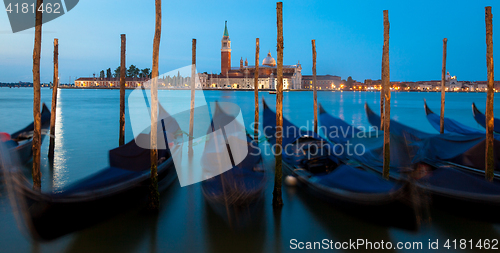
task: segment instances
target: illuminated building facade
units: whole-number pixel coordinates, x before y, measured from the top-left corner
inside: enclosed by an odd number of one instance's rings
[[[226,22],[223,35],[221,42],[221,74],[208,74],[206,83],[201,81],[203,88],[218,88],[241,89],[254,89],[254,80],[255,66],[248,65],[248,60],[243,61],[243,58],[240,59],[240,63],[238,67],[231,67],[231,40],[230,40]],[[272,56],[270,51],[269,51],[266,58],[264,58],[259,68],[258,89],[276,89],[277,77],[277,70],[276,61]],[[283,65],[283,89],[300,89],[302,77],[300,64],[299,62],[295,65]]]

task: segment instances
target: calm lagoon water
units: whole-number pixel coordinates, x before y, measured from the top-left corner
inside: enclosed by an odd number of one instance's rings
[[[500,226],[468,220],[432,208],[432,221],[423,225],[419,231],[409,231],[367,223],[313,197],[301,192],[299,188],[285,187],[283,193],[284,205],[281,211],[274,213],[271,205],[273,179],[268,181],[264,204],[249,227],[232,229],[210,209],[202,194],[200,184],[182,187],[176,182],[161,195],[161,211],[157,217],[147,216],[137,211],[123,213],[108,221],[50,242],[35,242],[23,231],[19,229],[5,191],[0,192],[0,252],[286,252],[290,251],[290,240],[307,241],[319,241],[326,239],[337,241],[364,239],[374,242],[380,241],[403,242],[422,242],[425,250],[429,240],[439,239],[441,245],[447,239],[500,239]],[[108,150],[118,146],[119,112],[119,90],[91,90],[59,89],[57,117],[55,160],[51,171],[47,160],[48,138],[44,141],[42,149],[42,186],[45,191],[58,190],[74,181],[94,173],[108,165]],[[327,111],[358,127],[369,127],[364,110],[365,101],[378,113],[380,94],[376,92],[318,92],[318,100]],[[428,132],[437,133],[426,120],[423,104],[424,97],[432,109],[437,112],[440,107],[440,94],[431,92],[392,92],[391,105],[391,115],[393,119]],[[31,122],[33,90],[28,88],[0,88],[0,132],[14,132]],[[482,129],[472,118],[471,102],[475,102],[479,109],[485,111],[486,93],[446,93],[446,116],[478,129]],[[312,92],[284,92],[284,116],[296,124],[312,127],[313,109]],[[206,101],[223,101],[237,103],[242,109],[245,122],[253,122],[253,92],[215,91],[205,91]],[[167,110],[189,104],[190,91],[159,91],[160,100]],[[263,97],[273,109],[276,96],[261,91],[258,96]],[[50,105],[52,90],[42,88],[42,101]],[[271,179],[274,157],[265,157],[265,164]],[[127,115],[126,130],[126,142],[133,138],[130,121]],[[495,98],[495,115],[500,115],[500,98],[497,94]],[[176,99],[162,100],[173,95]]]

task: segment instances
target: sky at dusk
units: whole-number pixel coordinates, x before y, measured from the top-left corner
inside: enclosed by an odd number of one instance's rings
[[[391,81],[441,80],[442,38],[448,38],[447,69],[460,80],[486,80],[485,6],[492,6],[493,24],[494,59],[497,64],[495,76],[500,77],[500,49],[496,46],[500,41],[500,0],[452,1],[325,1],[300,0],[296,1],[283,1],[284,29],[284,65],[291,65],[301,61],[304,75],[312,74],[312,60],[311,39],[316,39],[317,51],[317,73],[338,75],[345,79],[349,76],[361,82],[365,79],[380,79],[383,38],[383,10],[388,8],[390,23],[390,67]],[[75,8],[61,17],[43,25],[41,82],[52,82],[52,70],[53,38],[59,38],[59,71],[62,84],[76,78],[90,76],[108,68],[115,69],[120,63],[120,34],[124,33],[127,37],[127,66],[133,64],[140,68],[151,68],[155,15],[154,0],[133,1],[117,0],[81,0]],[[239,58],[248,59],[250,65],[254,64],[255,38],[260,38],[260,60],[264,58],[269,50],[276,59],[276,1],[211,1],[197,0],[169,1],[163,0],[162,7],[163,16],[159,66],[161,74],[191,64],[191,39],[197,38],[197,72],[219,73],[221,39],[224,29],[224,20],[228,21],[229,34],[232,44],[232,66],[239,66]],[[0,11],[0,82],[32,81],[32,61],[34,28],[13,34],[5,11]]]

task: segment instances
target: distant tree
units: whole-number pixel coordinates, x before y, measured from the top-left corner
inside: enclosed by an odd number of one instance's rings
[[[149,68],[144,68],[146,69],[142,69],[140,74],[139,75],[140,78],[150,78],[151,74],[151,72]]]
[[[114,70],[114,75],[112,75],[116,78],[119,78],[120,76],[120,66],[118,67]]]
[[[139,68],[135,68],[133,74],[134,72],[134,77],[138,77],[141,71]]]
[[[104,70],[101,70],[100,73],[100,78],[104,78],[105,77],[105,73]]]
[[[128,78],[129,77],[133,77],[133,72],[135,68],[135,65],[130,65],[131,66],[127,69],[126,73]]]
[[[112,77],[112,73],[110,68],[109,67],[106,71],[106,78],[108,78],[108,79]]]
[[[131,77],[134,78],[138,77],[139,73],[140,73],[140,69],[139,69],[134,65],[132,65],[128,68],[127,73],[127,77]]]

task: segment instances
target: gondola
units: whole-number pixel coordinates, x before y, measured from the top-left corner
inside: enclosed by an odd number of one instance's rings
[[[147,200],[150,189],[150,150],[139,147],[137,143],[149,143],[150,135],[141,133],[135,139],[124,145],[109,151],[109,167],[72,184],[57,192],[40,192],[32,190],[30,184],[22,174],[13,172],[6,179],[11,180],[9,184],[13,189],[11,198],[17,209],[22,216],[25,225],[33,238],[40,240],[51,240],[75,231],[83,229],[103,221],[117,214],[143,205]],[[160,191],[169,186],[177,176],[171,153],[178,151],[176,145],[168,149],[158,150],[158,183]],[[176,121],[171,117],[166,116],[160,105],[160,118],[158,132],[159,139],[163,136],[171,141],[179,137],[174,135],[179,127]]]
[[[484,114],[480,111],[477,108],[475,104],[476,103],[472,103],[472,109],[474,118],[478,124],[482,126],[484,128],[486,128],[486,118]],[[497,132],[495,133],[500,134],[500,119],[496,118],[494,118],[494,132]]]
[[[426,133],[402,124],[391,119],[390,124],[391,135],[394,134],[401,137],[409,137],[408,140],[412,139],[412,146],[420,146],[419,151],[419,156],[439,162],[444,162],[455,167],[466,171],[484,175],[485,167],[485,134],[462,134],[447,132],[443,134],[434,134]],[[376,115],[365,103],[365,107],[369,123],[374,126],[380,126],[380,116]],[[500,172],[500,149],[495,149],[495,170]],[[494,146],[500,146],[500,140],[494,139]],[[500,177],[497,173],[496,177]]]
[[[493,214],[500,212],[500,179],[495,178],[493,182],[489,182],[481,175],[458,169],[454,166],[426,156],[428,145],[420,145],[422,140],[411,134],[411,128],[407,128],[403,136],[391,133],[391,170],[390,177],[395,179],[404,178],[410,178],[421,191],[431,194],[432,203],[460,215],[475,219],[480,219],[484,218],[490,221],[500,222],[500,217]],[[356,137],[350,139],[352,145],[365,142],[370,148],[361,156],[349,156],[343,158],[353,160],[366,168],[381,173],[383,169],[383,136],[369,138],[364,137],[360,138]],[[335,118],[322,109],[320,116],[321,126],[327,126],[336,122]],[[374,113],[366,106],[368,112],[373,120]],[[396,122],[395,126],[396,130],[404,125]],[[391,132],[393,124],[391,119]],[[374,125],[378,122],[370,122]],[[378,142],[378,145],[373,144]]]
[[[483,161],[484,161],[485,143],[484,143],[486,132],[472,128],[462,124],[455,120],[444,117],[444,132],[450,134],[457,134],[461,135],[468,136],[475,140],[479,140],[475,148],[474,149],[474,153],[477,156],[473,156],[466,161],[465,162],[469,164],[473,167],[472,170],[481,173],[485,167]],[[427,117],[432,126],[438,131],[440,126],[440,117],[436,114],[429,108],[424,99],[424,105]],[[475,117],[481,118],[483,116],[483,123],[485,119],[483,115],[477,109],[473,102],[473,112]],[[494,145],[500,145],[500,134],[494,133]],[[463,138],[457,137],[452,137],[455,141],[463,143]],[[495,149],[495,155],[496,159],[500,154],[500,150]],[[496,170],[499,171],[500,169],[500,165],[497,160],[496,160]],[[469,161],[473,159],[479,161],[481,161],[479,165],[475,165],[478,164]],[[500,174],[496,174],[495,176],[500,178]],[[480,115],[476,114],[476,110]],[[470,140],[464,140],[467,142]]]
[[[28,162],[32,159],[32,140],[34,127],[34,123],[31,124],[20,130],[14,133],[9,135],[5,135],[4,140],[5,144],[11,151],[16,153],[16,155],[21,163],[24,164]],[[41,118],[41,141],[42,143],[49,130],[50,124],[51,113],[47,106],[43,103],[42,107]]]
[[[420,219],[418,207],[414,207],[409,184],[403,181],[391,180],[386,180],[375,173],[351,166],[341,161],[338,156],[334,146],[314,132],[310,131],[303,131],[284,118],[283,123],[284,134],[282,140],[283,151],[282,156],[283,171],[285,175],[296,177],[298,185],[313,196],[333,204],[338,208],[365,220],[375,223],[409,229],[417,229]],[[264,133],[271,145],[275,145],[276,135],[276,115],[267,105],[264,100]]]
[[[478,130],[467,126],[455,120],[448,118],[444,117],[444,133],[454,133],[464,135],[484,135],[485,133],[484,131]],[[428,106],[424,99],[424,106],[427,118],[429,122],[433,127],[435,129],[440,133],[440,116],[434,113]]]
[[[235,121],[237,115],[226,112],[220,107],[220,103],[216,102],[211,125],[208,133],[217,133],[205,143],[205,149],[202,160],[204,170],[212,171],[218,170],[221,165],[218,159],[223,159],[227,157],[220,157],[229,155],[232,165],[231,169],[223,173],[203,181],[201,183],[204,196],[211,208],[224,220],[233,228],[243,228],[260,217],[253,217],[256,212],[262,208],[263,196],[265,181],[265,176],[261,154],[258,149],[258,144],[247,134],[238,130],[244,130],[244,126]],[[237,149],[244,146],[247,148],[247,153],[244,158],[237,164],[238,158],[241,154],[235,154],[242,151]],[[223,103],[225,108],[231,107],[240,113],[240,111],[235,104]],[[237,129],[233,128],[235,133],[228,132],[228,126],[233,127],[238,124]],[[216,143],[227,143],[222,146]],[[216,134],[223,132],[223,134]]]

